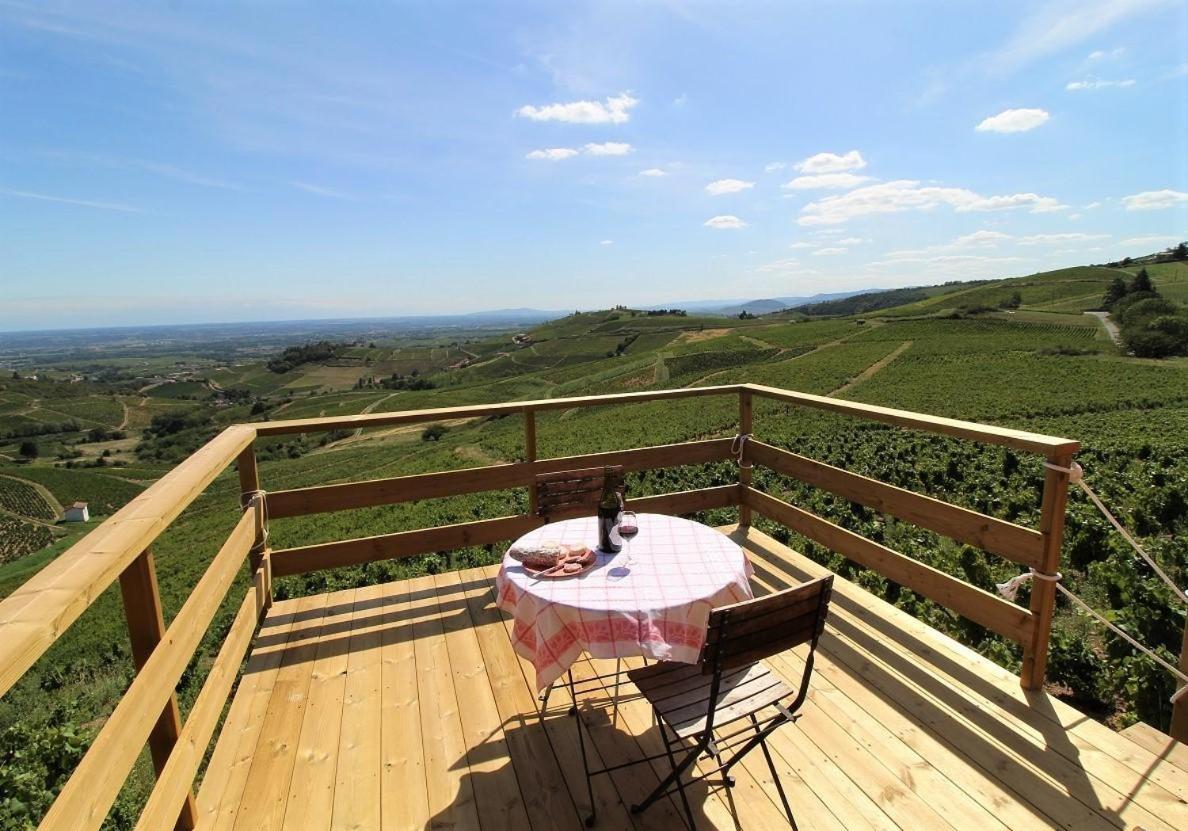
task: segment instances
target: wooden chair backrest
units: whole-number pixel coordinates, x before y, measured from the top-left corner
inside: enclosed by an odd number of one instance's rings
[[[595,512],[608,476],[613,488],[621,494],[626,490],[623,466],[608,466],[541,474],[535,477],[537,492],[537,514],[548,522],[571,516],[578,516]]]
[[[834,577],[830,574],[781,592],[715,609],[710,614],[707,637],[701,656],[703,673],[708,675],[750,664],[804,643],[811,643],[814,651],[828,612]]]

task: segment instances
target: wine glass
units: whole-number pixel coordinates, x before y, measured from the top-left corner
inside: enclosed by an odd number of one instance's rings
[[[624,545],[627,552],[627,556],[625,562],[629,567],[633,562],[632,549],[630,543],[631,539],[638,533],[638,521],[636,513],[631,511],[623,511],[618,530],[619,534],[624,540]]]

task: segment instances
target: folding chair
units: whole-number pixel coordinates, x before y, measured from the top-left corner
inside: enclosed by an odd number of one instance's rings
[[[618,493],[626,492],[623,466],[608,466],[541,474],[535,476],[535,485],[537,492],[537,515],[547,523],[566,518],[591,514],[596,510],[607,479]]]
[[[685,787],[720,772],[727,787],[735,785],[729,770],[756,746],[761,747],[792,829],[797,825],[765,739],[779,727],[798,719],[807,694],[817,644],[828,613],[834,575],[827,575],[786,591],[712,610],[705,644],[698,665],[663,662],[627,671],[627,675],[653,707],[666,753],[591,772],[586,764],[587,777],[666,756],[672,770],[642,802],[631,807],[633,813],[643,812],[658,799],[678,790],[691,829],[697,827]],[[798,690],[794,690],[762,663],[762,659],[806,643],[810,644]],[[715,760],[716,767],[685,782],[684,775],[703,753]],[[745,719],[747,723],[727,734],[715,735],[715,731]],[[587,823],[591,827],[595,818],[593,798]],[[735,751],[724,760],[726,751]]]

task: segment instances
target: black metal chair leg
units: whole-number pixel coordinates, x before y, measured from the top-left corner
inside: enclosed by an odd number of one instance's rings
[[[544,713],[547,709],[549,699],[553,690],[554,683],[550,683],[549,685],[540,696],[541,706],[541,712]]]
[[[766,738],[761,732],[759,742],[788,819],[793,831],[799,831],[795,820],[783,787],[782,782],[766,743]],[[752,713],[750,719],[755,729],[759,732],[759,723]]]
[[[568,671],[567,674],[568,682],[571,698],[571,707],[568,714],[575,717],[578,715],[577,698],[576,699],[575,683],[572,675],[572,671]]]

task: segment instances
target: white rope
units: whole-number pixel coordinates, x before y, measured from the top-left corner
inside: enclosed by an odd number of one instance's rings
[[[1044,574],[1032,568],[1027,572],[1021,573],[1003,583],[996,584],[999,593],[1008,600],[1015,601],[1018,589],[1026,582],[1034,578],[1051,582],[1059,582],[1062,578],[1062,574],[1058,572],[1053,575]]]
[[[731,454],[737,458],[737,464],[742,468],[746,442],[752,438],[751,434],[747,433],[738,433],[732,441],[731,450]]]
[[[261,488],[256,490],[246,491],[241,493],[241,508],[246,508],[255,498],[259,497],[261,501],[261,505],[263,513],[263,520],[262,524],[263,534],[261,543],[266,545],[269,535],[269,522],[268,505],[266,497],[267,492]]]
[[[1173,704],[1188,692],[1188,676],[1166,661],[1153,651],[1140,643],[1120,628],[1094,610],[1078,597],[1062,585],[1057,582],[1056,589],[1091,616],[1099,621],[1137,650],[1145,654],[1180,681],[1182,686],[1171,696],[1170,700]]]
[[[1084,480],[1082,467],[1074,461],[1068,469],[1045,461],[1045,467],[1069,475],[1070,482],[1078,485],[1113,526],[1152,569],[1183,603],[1188,604],[1188,596],[1167,574],[1145,550],[1137,540],[1124,528],[1089,485]]]

